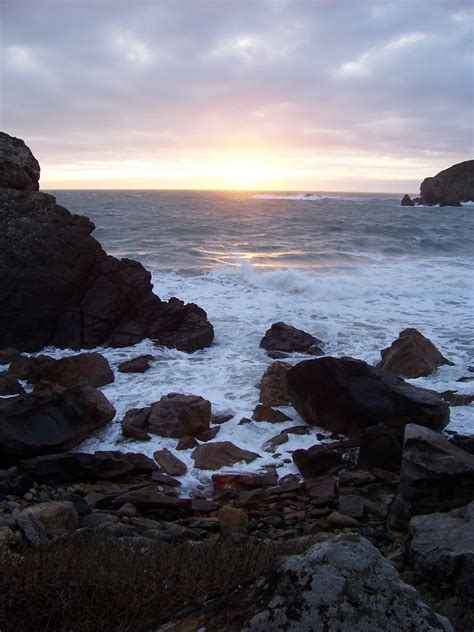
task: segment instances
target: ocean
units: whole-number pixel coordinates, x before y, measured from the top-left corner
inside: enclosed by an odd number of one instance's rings
[[[271,361],[258,344],[271,324],[281,320],[323,339],[328,356],[352,356],[374,364],[403,328],[415,327],[428,337],[455,366],[444,366],[431,376],[410,381],[414,384],[440,391],[451,389],[463,393],[474,392],[474,374],[466,370],[474,364],[474,277],[472,268],[474,248],[474,205],[467,204],[461,208],[400,207],[400,196],[391,194],[199,192],[161,191],[55,191],[58,202],[73,212],[88,215],[97,227],[93,234],[111,255],[139,260],[152,274],[155,292],[164,299],[174,296],[204,307],[215,330],[214,346],[192,354],[155,347],[150,340],[126,349],[100,349],[114,368],[124,360],[149,352],[157,358],[146,374],[116,374],[115,382],[102,390],[118,410],[114,423],[80,446],[82,450],[123,449],[151,454],[161,447],[175,448],[177,440],[154,437],[150,442],[122,441],[120,422],[128,408],[146,406],[171,391],[201,395],[211,401],[214,413],[232,413],[234,418],[223,425],[215,441],[229,440],[241,447],[257,451],[263,456],[244,468],[248,470],[276,464],[281,475],[294,471],[290,451],[316,444],[315,433],[308,436],[291,435],[276,458],[262,450],[262,444],[288,426],[304,422],[292,408],[282,408],[293,420],[282,424],[256,423],[237,425],[242,417],[250,417],[259,399],[258,382]],[[474,405],[452,408],[449,430],[474,433]],[[183,480],[185,489],[207,481],[210,473],[194,470],[189,450],[176,453],[190,468]],[[289,361],[295,363],[306,357],[296,354]],[[65,356],[65,351],[51,350],[55,357]],[[467,375],[472,381],[456,382]]]

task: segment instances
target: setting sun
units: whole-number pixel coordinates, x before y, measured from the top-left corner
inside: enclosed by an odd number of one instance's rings
[[[273,175],[272,170],[263,164],[251,159],[239,159],[228,163],[216,169],[216,177],[221,183],[223,187],[234,189],[251,189],[256,188]]]

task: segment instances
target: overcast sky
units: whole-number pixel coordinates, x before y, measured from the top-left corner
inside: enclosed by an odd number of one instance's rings
[[[416,191],[422,178],[473,155],[473,8],[469,0],[146,0],[0,0],[2,23],[1,79],[1,128],[24,139],[42,163],[42,187],[208,188],[249,185],[255,188]]]

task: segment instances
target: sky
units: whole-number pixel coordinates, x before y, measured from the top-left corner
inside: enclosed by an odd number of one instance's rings
[[[229,189],[312,191],[374,191],[417,192],[422,179],[473,155],[473,3],[469,0],[61,0],[0,0],[1,35],[0,62],[0,128],[25,140],[42,165],[41,188]]]

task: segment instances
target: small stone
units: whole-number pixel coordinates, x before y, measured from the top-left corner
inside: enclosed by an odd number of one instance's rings
[[[334,510],[327,518],[328,523],[331,527],[340,529],[347,528],[351,528],[360,526],[358,521],[352,517],[348,516]]]
[[[352,518],[358,519],[363,517],[365,505],[364,504],[364,498],[360,496],[347,494],[349,495],[343,495],[339,497],[339,508],[341,513]]]
[[[169,450],[165,448],[154,452],[153,457],[168,475],[173,476],[180,476],[186,474],[187,470],[187,466],[179,459]]]
[[[116,515],[120,517],[134,517],[136,516],[138,512],[136,506],[131,503],[126,503],[120,507],[116,512]]]

